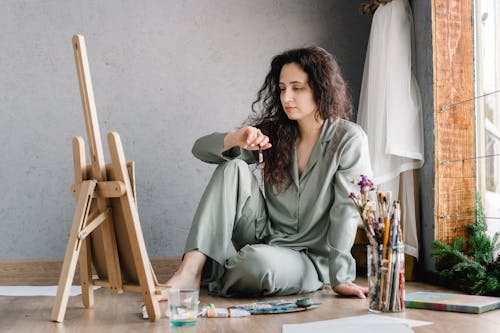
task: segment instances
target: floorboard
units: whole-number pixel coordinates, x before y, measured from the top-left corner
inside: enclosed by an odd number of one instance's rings
[[[306,295],[321,303],[321,307],[303,312],[272,315],[258,315],[242,318],[199,318],[195,327],[175,328],[169,327],[169,322],[166,316],[155,322],[144,321],[139,314],[139,309],[142,302],[139,294],[129,292],[119,295],[112,295],[108,290],[100,289],[95,292],[95,306],[91,309],[83,309],[80,296],[70,297],[64,323],[55,323],[50,321],[50,315],[55,297],[12,297],[0,296],[0,332],[83,332],[106,333],[141,332],[249,332],[276,333],[281,332],[282,325],[288,323],[299,323],[368,314],[368,301],[335,296],[331,289],[326,289]],[[418,320],[431,321],[432,325],[413,328],[416,333],[435,332],[467,332],[496,333],[500,324],[500,310],[477,314],[465,314],[427,310],[407,309],[402,313],[386,315]],[[202,288],[200,298],[201,305],[212,303],[219,307],[262,300],[254,298],[229,299],[207,295],[207,290]],[[408,282],[406,292],[421,291],[444,291],[438,287],[416,282]],[[366,284],[366,280],[360,279],[359,284]],[[162,304],[162,312],[165,312],[165,304]],[[282,300],[288,297],[277,297]],[[295,296],[287,298],[298,298]]]

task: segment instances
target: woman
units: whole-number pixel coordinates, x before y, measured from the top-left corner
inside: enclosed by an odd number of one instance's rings
[[[272,59],[271,68],[252,106],[254,113],[247,126],[228,133],[215,133],[198,139],[193,148],[193,154],[202,161],[219,164],[204,193],[196,213],[187,241],[184,258],[177,271],[167,284],[177,288],[199,288],[201,279],[209,282],[209,292],[227,297],[235,294],[251,296],[282,295],[311,292],[322,288],[328,282],[336,293],[364,298],[368,290],[351,282],[355,279],[355,262],[350,253],[356,233],[359,216],[348,196],[354,189],[352,182],[362,174],[371,174],[366,136],[359,126],[341,118],[348,118],[352,110],[345,83],[337,64],[329,53],[317,46],[287,51]],[[260,193],[258,182],[248,165],[258,162],[260,149],[264,162],[263,174],[265,194]],[[227,254],[227,246],[232,241],[237,253],[231,256]]]

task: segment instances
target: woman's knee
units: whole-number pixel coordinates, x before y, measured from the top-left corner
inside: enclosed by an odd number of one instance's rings
[[[240,266],[250,269],[252,266],[260,268],[255,271],[257,271],[273,266],[271,256],[272,258],[271,250],[272,246],[264,244],[252,244],[244,247],[239,251],[237,255],[240,262]]]
[[[250,180],[249,176],[251,172],[247,163],[240,159],[232,159],[219,164],[212,175],[207,188],[213,187],[218,188],[222,186],[229,189],[234,187],[238,188],[247,182],[242,180],[246,179]]]
[[[223,172],[225,176],[242,172],[250,172],[249,165],[244,161],[240,159],[232,159],[219,164],[217,168],[217,170]]]
[[[239,190],[238,196],[245,200],[246,198],[259,192],[259,187],[250,167],[246,162],[240,159],[234,159],[222,163],[217,167],[213,179],[216,181],[220,182],[229,188],[235,188]]]
[[[248,245],[243,247],[240,251],[226,262],[226,266],[225,283],[229,293],[253,295],[268,295],[273,294],[275,287],[275,276],[272,265],[270,265],[269,259],[266,255],[263,249],[266,245]]]
[[[286,295],[313,291],[321,288],[322,284],[319,280],[313,265],[309,262],[307,258],[302,258],[302,254],[289,249],[266,245],[250,245],[244,247],[234,256],[227,261],[226,266],[226,282],[229,293],[237,293],[253,295]]]

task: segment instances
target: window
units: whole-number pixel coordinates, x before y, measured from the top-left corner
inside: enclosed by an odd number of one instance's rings
[[[500,35],[500,2],[489,0],[475,0],[475,7],[474,23],[475,31],[475,84],[476,98],[476,147],[477,165],[477,187],[482,199],[483,207],[488,226],[488,233],[492,235],[500,229],[500,92]]]

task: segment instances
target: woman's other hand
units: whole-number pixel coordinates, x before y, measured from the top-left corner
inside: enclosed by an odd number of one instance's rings
[[[249,150],[258,150],[259,146],[264,150],[268,149],[272,146],[269,141],[269,137],[263,134],[258,128],[250,126],[246,126],[235,131],[230,132],[225,136],[224,141],[223,149],[224,151],[236,146]]]
[[[346,283],[340,284],[334,287],[333,286],[333,291],[340,295],[345,296],[355,296],[359,298],[364,299],[368,293],[368,288],[359,286],[358,285],[351,282]]]

